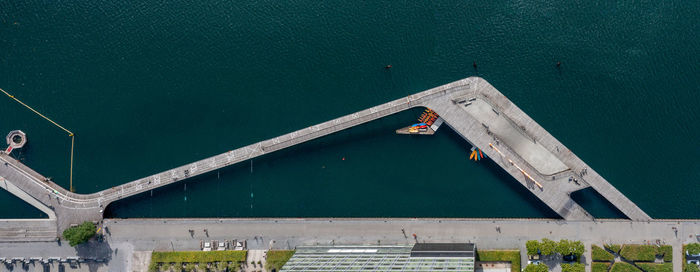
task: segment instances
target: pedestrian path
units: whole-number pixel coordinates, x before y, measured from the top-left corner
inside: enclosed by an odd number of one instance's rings
[[[238,163],[250,160],[259,156],[299,144],[415,107],[428,107],[450,127],[474,146],[479,148],[514,178],[566,220],[588,221],[594,218],[569,197],[570,193],[591,186],[633,221],[647,221],[651,218],[538,124],[523,112],[502,94],[482,78],[471,77],[431,89],[270,139],[246,146],[91,194],[76,194],[59,186],[8,155],[0,153],[0,176],[6,182],[16,188],[15,193],[25,193],[55,213],[58,232],[70,225],[88,220],[97,221],[102,219],[104,209],[109,203]],[[100,178],[99,172],[93,178]]]

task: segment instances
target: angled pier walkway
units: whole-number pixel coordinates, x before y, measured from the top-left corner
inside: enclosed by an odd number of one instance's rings
[[[59,231],[72,224],[88,220],[101,220],[104,209],[109,203],[157,188],[311,140],[415,107],[430,107],[443,118],[444,122],[470,143],[478,147],[519,182],[566,220],[588,221],[594,218],[570,198],[569,193],[591,186],[633,221],[647,221],[651,218],[522,111],[482,78],[470,77],[319,124],[227,152],[91,194],[75,194],[48,180],[43,176],[5,154],[0,155],[0,177],[34,199],[34,205],[43,210],[48,207],[55,213]]]

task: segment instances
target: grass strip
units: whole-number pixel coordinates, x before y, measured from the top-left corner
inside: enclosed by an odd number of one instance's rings
[[[511,262],[511,272],[517,272],[521,271],[520,256],[520,250],[476,250],[476,261],[507,261]]]
[[[604,249],[596,245],[592,245],[592,260],[595,261],[613,261],[615,256]]]
[[[154,252],[152,253],[151,262],[154,263],[201,263],[226,262],[244,262],[248,251],[211,251],[207,252],[201,251],[189,251],[167,252]]]
[[[657,254],[663,254],[663,258],[664,262],[672,262],[673,255],[672,252],[672,246],[670,245],[664,245],[657,248]]]
[[[592,265],[592,272],[607,272],[610,265],[610,263],[606,262],[593,262]]]
[[[652,262],[655,260],[655,256],[657,252],[657,247],[652,245],[644,245],[624,244],[619,254],[624,258],[630,261],[647,261]]]
[[[639,267],[648,272],[672,272],[673,268],[672,263],[665,263],[661,264],[653,263],[636,263]]]
[[[621,249],[621,245],[615,244],[608,244],[604,247],[614,252],[619,254],[619,253]]]
[[[267,252],[266,265],[266,270],[270,271],[273,269],[279,271],[290,258],[294,255],[295,251],[293,250],[271,250]]]
[[[634,266],[627,263],[621,262],[617,262],[615,263],[614,263],[610,271],[613,272],[638,272],[641,270],[639,270],[635,267]]]

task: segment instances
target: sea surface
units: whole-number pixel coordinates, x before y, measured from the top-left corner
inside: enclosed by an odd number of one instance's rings
[[[83,0],[68,1],[0,0],[0,87],[75,133],[74,187],[77,193],[90,193],[292,131],[469,76],[482,76],[651,216],[657,218],[700,218],[700,34],[700,1],[258,1],[129,1]],[[413,123],[422,109],[414,109],[202,176],[111,204],[106,216],[118,217],[558,217],[492,161],[468,161],[470,145],[445,126],[432,137],[396,135],[393,130]],[[0,99],[0,134],[18,128],[28,133],[29,145],[13,154],[35,170],[69,188],[70,136],[3,95]],[[0,189],[0,218],[45,217],[38,210]],[[598,217],[621,217],[620,213],[590,190],[575,195],[576,200]]]

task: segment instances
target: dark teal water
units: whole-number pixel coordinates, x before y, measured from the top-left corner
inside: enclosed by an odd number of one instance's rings
[[[0,86],[76,133],[74,185],[79,193],[90,193],[446,83],[476,74],[486,79],[649,214],[658,218],[700,218],[700,176],[698,135],[700,131],[700,38],[698,33],[700,2],[688,1],[603,2],[579,1],[525,3],[506,1],[442,1],[435,3],[392,1],[262,1],[258,2],[202,1],[132,2],[120,1],[0,1]],[[229,168],[110,205],[108,214],[115,217],[304,216],[508,217],[553,217],[557,216],[491,161],[468,162],[469,146],[447,128],[432,137],[397,136],[392,131],[415,120],[418,108],[252,161]],[[0,133],[20,128],[29,134],[30,145],[17,155],[30,166],[68,188],[69,136],[7,98],[0,98]],[[40,213],[4,191],[0,192],[0,217],[37,217]],[[614,217],[619,215],[594,195],[586,192],[576,197],[597,216]]]

